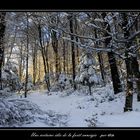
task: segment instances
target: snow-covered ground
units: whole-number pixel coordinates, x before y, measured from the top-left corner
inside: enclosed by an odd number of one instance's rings
[[[95,88],[93,91],[93,95],[87,95],[77,92],[77,91],[67,96],[64,92],[53,92],[49,95],[44,91],[37,91],[30,94],[29,94],[27,99],[21,98],[22,99],[30,101],[38,105],[40,109],[53,115],[49,115],[52,116],[56,116],[52,119],[57,123],[60,121],[56,121],[57,117],[61,120],[61,125],[53,125],[51,126],[60,127],[95,127],[93,126],[100,127],[140,127],[140,102],[137,102],[136,98],[136,94],[134,94],[133,105],[133,111],[124,113],[123,111],[125,99],[125,93],[120,93],[116,95],[114,95],[111,89],[108,85],[107,87],[99,88]],[[31,123],[23,125],[21,126],[26,127],[49,127],[52,125],[39,121],[41,120],[37,119]],[[11,97],[14,98],[18,98],[16,97]]]

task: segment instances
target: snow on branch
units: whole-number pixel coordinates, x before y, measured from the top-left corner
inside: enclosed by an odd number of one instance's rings
[[[83,44],[80,43],[82,42],[77,42],[74,40],[70,40],[72,39],[65,37],[61,37],[64,39],[71,42],[75,43],[78,47],[87,51],[88,52],[92,52],[90,51],[95,52],[112,52],[117,56],[124,60],[125,59],[126,59],[125,55],[122,55],[125,53],[121,54],[117,51],[117,48],[113,49],[115,48],[104,48],[92,47],[94,46],[91,47],[92,44],[88,46]]]
[[[94,21],[105,23],[105,21],[103,19],[99,18],[95,18]]]
[[[132,42],[135,38],[136,36],[140,35],[140,31],[138,31],[136,32],[127,39],[117,39],[114,35],[110,34],[110,36],[99,38],[94,38],[85,36],[81,36],[73,33],[67,32],[62,29],[60,30],[62,31],[66,34],[72,35],[77,37],[85,39],[89,39],[93,41],[94,42],[98,42],[99,41],[104,42],[104,40],[111,38],[117,43],[127,43]],[[55,30],[53,30],[57,32],[59,31]]]
[[[140,15],[140,13],[138,13],[137,17],[135,19],[128,28],[127,31],[128,31],[134,26],[137,21],[137,20]]]
[[[73,33],[68,32],[60,28],[56,29],[58,30],[52,29],[52,30],[57,33],[59,32],[59,30],[65,33],[66,34],[72,35],[78,37],[78,38],[89,39],[93,41],[94,42],[98,42],[99,41],[104,42],[104,40],[111,38],[117,43],[127,43],[132,42],[135,38],[136,36],[140,35],[140,30],[136,32],[127,39],[120,39],[116,38],[114,34],[109,33],[104,29],[102,30],[105,30],[108,34],[109,36],[104,37],[100,38],[95,38],[84,36],[83,36]]]
[[[88,51],[93,51],[100,52],[101,51],[110,52],[113,50],[110,48],[99,48],[95,47],[97,48],[89,46],[81,44],[81,42],[77,42],[74,40],[70,40],[72,39],[65,37],[61,37],[64,39],[72,42],[79,46],[79,47]]]
[[[140,35],[140,30],[136,32],[134,34],[128,38],[128,40],[132,41],[133,40],[134,40],[136,36]]]
[[[67,32],[62,29],[61,30],[66,34],[73,35],[74,36],[85,39],[89,39],[93,41],[94,42],[99,42],[97,41],[105,42],[103,41],[112,37],[110,36],[99,38],[94,38],[85,36],[81,36],[73,33]]]
[[[97,29],[97,30],[101,30],[99,31],[106,33],[110,35],[112,35],[112,33],[105,29],[108,27],[102,28],[94,23],[90,23],[86,22],[87,23],[83,23],[86,25]]]
[[[114,37],[113,38],[114,41],[118,43],[127,43],[132,42],[139,34],[140,36],[140,30],[136,32],[127,39],[118,39]]]

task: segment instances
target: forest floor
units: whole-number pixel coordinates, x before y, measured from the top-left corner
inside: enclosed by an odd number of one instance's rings
[[[125,94],[126,93],[122,92],[116,95],[114,95],[112,90],[109,85],[105,87],[99,88],[94,88],[93,91],[93,95],[87,95],[80,93],[76,91],[69,95],[65,94],[65,90],[64,92],[52,92],[48,95],[46,91],[36,91],[29,94],[27,100],[38,105],[41,110],[49,112],[52,114],[58,115],[62,123],[58,123],[58,125],[53,125],[51,126],[60,127],[92,127],[94,126],[99,127],[140,127],[140,102],[137,102],[136,98],[136,94],[134,94],[133,103],[133,111],[123,113],[125,101]],[[37,120],[36,120],[32,123],[23,125],[23,127],[51,127],[46,124]],[[58,119],[56,118],[55,117],[54,122],[55,124],[55,119]],[[14,98],[16,97],[11,97]]]

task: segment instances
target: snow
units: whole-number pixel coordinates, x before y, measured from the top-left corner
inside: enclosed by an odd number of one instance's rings
[[[122,92],[114,96],[112,88],[109,84],[105,87],[98,87],[92,89],[93,95],[87,95],[81,91],[76,91],[72,93],[69,95],[66,94],[66,91],[60,92],[50,92],[49,94],[45,91],[35,91],[29,94],[27,99],[26,97],[26,99],[18,97],[16,95],[11,97],[7,100],[11,101],[15,100],[17,104],[18,102],[23,100],[24,102],[26,101],[29,105],[25,106],[26,109],[31,106],[32,108],[36,103],[36,108],[38,108],[44,112],[45,112],[43,115],[39,114],[34,115],[34,121],[30,121],[30,123],[26,123],[21,126],[24,127],[139,127],[140,125],[140,120],[139,122],[140,114],[140,103],[136,101],[138,100],[136,98],[137,94],[134,94],[133,103],[133,111],[129,112],[123,112],[125,101],[125,94],[126,93]],[[19,109],[23,109],[23,106],[19,106]],[[28,115],[31,115],[31,112],[29,112]],[[32,103],[34,105],[31,105],[28,103]],[[97,124],[94,126],[92,125]],[[20,98],[20,100],[16,100],[19,99]],[[30,109],[27,110],[30,111]]]
[[[92,83],[93,82],[98,83],[98,77],[96,75],[92,75],[89,79],[89,82]]]
[[[137,119],[140,117],[140,113],[138,112],[133,111],[131,112],[127,112],[122,114],[118,114],[110,116],[111,115],[107,115],[104,117],[100,118],[100,121],[104,122],[104,126],[107,127],[139,127],[140,125],[140,121]]]
[[[95,18],[94,21],[101,22],[105,23],[103,22],[105,22],[103,19]]]

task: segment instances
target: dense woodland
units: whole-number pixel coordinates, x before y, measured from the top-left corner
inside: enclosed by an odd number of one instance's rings
[[[96,87],[104,87],[109,84],[113,86],[113,90],[115,95],[121,92],[125,92],[125,97],[124,112],[133,110],[133,93],[137,93],[137,101],[140,101],[140,73],[139,69],[140,53],[140,12],[104,12],[106,11],[98,12],[95,11],[91,12],[58,12],[8,12],[2,11],[0,14],[0,97],[7,93],[17,92],[19,95],[22,91],[22,96],[27,97],[28,99],[28,94],[31,90],[44,89],[46,90],[48,95],[53,91],[64,91],[70,89],[73,91],[80,90],[86,88],[87,90],[87,94],[95,96],[92,90]]]

